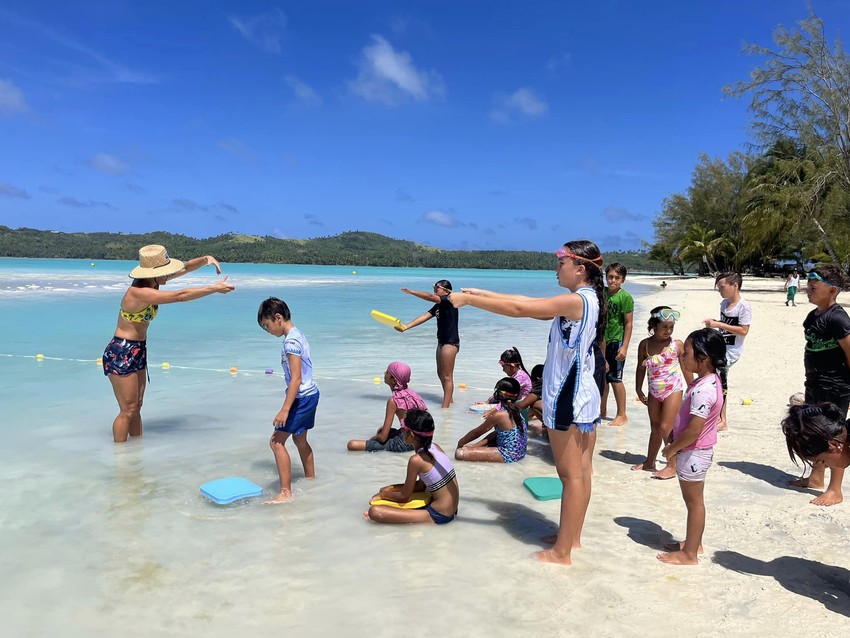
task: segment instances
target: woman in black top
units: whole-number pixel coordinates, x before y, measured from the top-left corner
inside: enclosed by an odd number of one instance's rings
[[[458,311],[449,301],[448,295],[452,292],[452,284],[447,280],[440,280],[434,284],[433,293],[411,290],[407,288],[401,288],[402,292],[409,294],[434,304],[427,312],[408,323],[395,329],[401,332],[417,326],[435,317],[437,318],[437,338],[436,363],[438,376],[443,389],[443,399],[441,407],[446,408],[450,406],[452,402],[454,385],[453,376],[455,361],[460,345],[458,326]]]

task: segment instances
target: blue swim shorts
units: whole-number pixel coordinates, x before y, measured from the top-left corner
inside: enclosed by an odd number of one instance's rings
[[[317,390],[315,393],[302,397],[296,398],[291,408],[285,425],[281,427],[275,427],[275,431],[284,432],[296,435],[301,434],[314,427],[315,423],[315,416],[320,394]]]
[[[440,525],[447,524],[454,520],[456,515],[447,516],[433,509],[430,504],[424,507],[431,517],[435,524]]]

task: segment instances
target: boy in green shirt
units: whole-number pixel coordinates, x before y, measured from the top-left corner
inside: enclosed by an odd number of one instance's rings
[[[633,329],[634,300],[629,293],[622,289],[622,285],[626,278],[627,270],[622,264],[613,263],[606,267],[607,286],[605,293],[608,310],[608,315],[604,338],[605,342],[606,382],[601,405],[601,417],[605,418],[607,414],[607,401],[610,387],[613,391],[617,410],[616,416],[608,425],[613,426],[622,426],[628,423],[626,412],[626,395],[622,380],[624,365]]]

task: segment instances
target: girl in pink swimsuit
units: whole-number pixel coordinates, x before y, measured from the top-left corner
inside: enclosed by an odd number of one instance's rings
[[[676,416],[682,404],[684,381],[680,362],[683,346],[682,342],[672,338],[675,322],[681,314],[664,305],[652,309],[648,323],[649,336],[640,343],[638,349],[638,365],[636,369],[636,392],[640,401],[647,405],[651,429],[646,460],[635,465],[630,469],[653,471],[654,478],[667,479],[676,476],[675,456],[662,471],[656,471],[656,458],[663,444],[668,442]],[[649,398],[643,393],[644,378],[648,376]]]

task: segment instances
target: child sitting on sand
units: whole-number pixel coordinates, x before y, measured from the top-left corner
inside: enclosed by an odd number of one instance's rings
[[[396,416],[401,426],[404,426],[406,412],[412,409],[427,410],[425,403],[417,393],[408,387],[411,376],[411,368],[406,364],[399,361],[390,363],[384,375],[384,382],[391,388],[392,396],[387,400],[384,421],[375,434],[368,440],[350,440],[347,446],[349,451],[364,451],[371,452],[383,450],[394,452],[408,452],[413,451],[413,447],[404,441],[401,430],[391,427]]]
[[[666,469],[656,472],[656,458],[663,442],[667,443],[682,402],[684,386],[680,362],[683,346],[682,342],[672,338],[675,323],[680,317],[680,313],[666,306],[652,308],[647,325],[649,337],[642,340],[638,347],[638,364],[635,376],[635,389],[639,400],[647,406],[651,427],[646,460],[635,465],[630,469],[653,471],[653,476],[660,479],[668,479],[676,476],[675,457],[671,457]],[[648,371],[649,398],[643,393],[643,384]]]
[[[417,450],[408,462],[405,483],[385,486],[373,497],[402,503],[409,502],[413,492],[427,490],[431,497],[430,503],[423,508],[413,509],[403,509],[387,505],[372,505],[365,515],[371,520],[380,523],[434,523],[439,525],[451,522],[456,516],[459,503],[459,486],[451,460],[437,444],[433,443],[434,423],[430,414],[424,410],[412,409],[407,412],[401,435]]]
[[[517,400],[522,400],[532,390],[532,381],[523,363],[521,355],[517,348],[511,347],[502,353],[500,357],[499,363],[505,375],[518,381],[520,388],[519,395]],[[488,401],[490,404],[499,402],[494,394]]]
[[[668,460],[675,457],[680,488],[687,508],[687,531],[685,540],[673,543],[665,548],[671,551],[656,556],[662,562],[681,565],[698,564],[697,554],[702,552],[702,537],[705,525],[704,480],[713,460],[713,449],[717,439],[717,428],[723,404],[723,378],[726,373],[726,344],[719,330],[705,328],[691,333],[685,342],[681,359],[686,369],[696,374],[696,379],[688,385],[684,400],[673,428],[671,442],[664,447],[663,454]]]
[[[288,438],[292,436],[303,466],[305,478],[315,478],[313,451],[307,440],[307,432],[314,427],[316,411],[320,394],[312,375],[313,368],[309,345],[304,335],[292,324],[290,310],[285,301],[271,297],[261,303],[257,318],[258,323],[266,332],[276,337],[284,337],[281,354],[281,360],[287,388],[283,405],[273,420],[274,431],[269,443],[274,455],[279,476],[280,489],[278,494],[264,503],[271,504],[286,502],[292,499],[291,486],[291,459],[285,447]]]
[[[511,377],[505,377],[496,384],[494,394],[500,408],[486,413],[482,423],[468,432],[458,441],[455,458],[462,461],[473,461],[513,463],[525,457],[528,439],[526,423],[516,405],[516,400],[520,390],[519,382]]]

